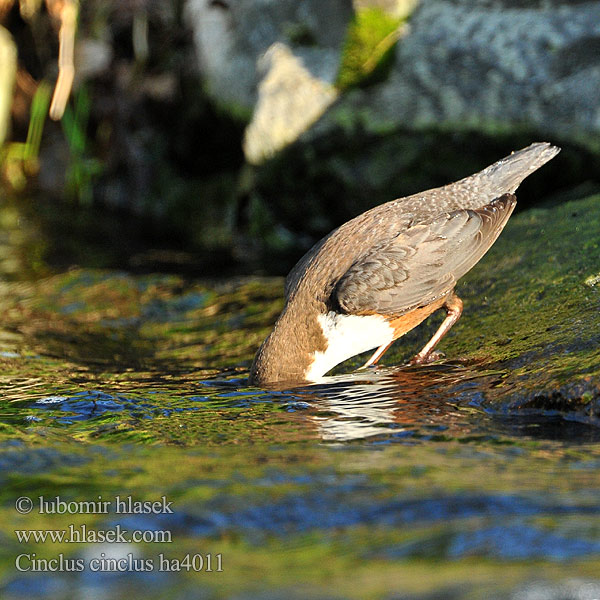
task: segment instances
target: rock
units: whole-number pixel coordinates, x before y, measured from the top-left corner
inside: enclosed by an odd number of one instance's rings
[[[551,2],[502,0],[433,0],[420,3],[410,18],[410,29],[397,45],[396,62],[388,81],[342,100],[336,112],[350,110],[360,115],[364,125],[371,130],[401,126],[411,129],[430,127],[491,132],[530,129],[540,134],[595,145],[600,126],[600,108],[596,102],[600,79],[600,2],[573,3],[556,0]],[[199,62],[209,90],[215,99],[222,104],[241,107],[249,112],[258,104],[257,87],[262,75],[256,66],[261,55],[275,42],[285,43],[313,75],[330,83],[335,80],[335,70],[331,73],[331,51],[340,52],[351,13],[349,1],[320,3],[315,0],[246,2],[189,0],[187,6],[194,33]],[[396,3],[384,2],[387,9],[406,14],[412,6],[410,2]],[[360,6],[381,4],[380,0],[365,1]],[[289,85],[287,93],[293,95],[296,89]],[[281,111],[290,105],[281,102]]]
[[[336,88],[325,80],[312,75],[300,59],[293,54],[289,47],[280,42],[272,45],[261,59],[265,67],[266,74],[259,85],[259,95],[253,117],[245,132],[244,151],[247,160],[252,164],[259,164],[295,140],[321,116],[338,95]],[[329,78],[336,73],[337,59],[335,52],[322,51],[325,62],[329,62],[334,68],[329,70]]]
[[[187,19],[193,31],[199,65],[208,92],[215,101],[233,114],[250,116],[258,100],[257,87],[261,77],[258,66],[260,58],[273,44],[280,42],[292,49],[294,54],[315,77],[331,83],[337,72],[337,63],[347,26],[352,16],[352,0],[331,0],[327,2],[316,0],[188,0],[186,7]]]
[[[545,136],[592,144],[600,129],[600,108],[597,102],[597,90],[600,84],[600,2],[579,3],[557,2],[552,3],[469,0],[452,1],[439,0],[421,3],[410,20],[410,32],[397,46],[396,65],[387,83],[367,92],[359,103],[375,123],[393,125],[404,123],[412,128],[427,127],[461,129],[470,128],[493,133],[501,129],[521,130],[527,128]]]

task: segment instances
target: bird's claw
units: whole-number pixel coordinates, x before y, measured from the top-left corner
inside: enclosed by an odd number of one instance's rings
[[[435,351],[425,355],[417,354],[410,360],[409,365],[418,365],[429,364],[445,358],[445,354],[439,351]]]

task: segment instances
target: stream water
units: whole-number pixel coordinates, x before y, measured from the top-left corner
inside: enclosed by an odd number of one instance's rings
[[[2,598],[89,599],[173,598],[246,599],[302,598],[591,600],[600,596],[600,432],[596,417],[543,408],[519,410],[491,401],[511,387],[509,372],[500,366],[456,359],[420,368],[400,366],[334,376],[325,384],[271,392],[248,386],[246,376],[253,353],[281,306],[282,282],[277,279],[236,279],[208,282],[171,275],[137,275],[112,269],[77,268],[54,274],[29,269],[27,281],[16,278],[15,262],[34,255],[7,233],[0,250],[6,278],[0,285],[0,479],[0,586]]]

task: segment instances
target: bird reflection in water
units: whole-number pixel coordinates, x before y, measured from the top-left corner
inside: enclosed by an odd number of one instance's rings
[[[310,420],[316,424],[321,438],[325,441],[349,441],[379,436],[383,439],[442,436],[468,435],[475,424],[470,417],[475,410],[469,408],[469,403],[481,393],[481,385],[489,386],[498,379],[498,373],[481,372],[457,363],[445,363],[416,368],[409,366],[356,372],[350,376],[330,377],[327,382],[306,388],[302,398],[311,404],[308,414]]]

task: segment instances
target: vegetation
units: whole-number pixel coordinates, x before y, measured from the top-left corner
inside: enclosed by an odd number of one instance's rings
[[[73,106],[66,109],[61,121],[69,149],[69,160],[65,176],[65,196],[83,205],[91,205],[93,198],[93,188],[94,180],[102,173],[102,164],[98,159],[91,156],[87,131],[90,114],[90,108],[91,100],[86,86],[81,86],[75,95]]]
[[[401,36],[405,19],[395,17],[377,7],[368,7],[357,10],[349,27],[345,44],[343,49],[340,67],[337,80],[338,87],[343,90],[356,86],[366,85],[385,78],[392,65],[395,44]]]
[[[32,101],[30,118],[26,142],[9,142],[1,149],[0,158],[0,166],[10,186],[15,190],[22,191],[26,187],[28,177],[37,174],[39,167],[39,155],[43,132],[50,101],[51,88],[47,82],[41,82],[37,89]]]

